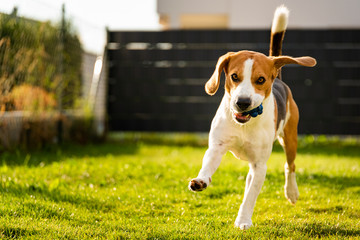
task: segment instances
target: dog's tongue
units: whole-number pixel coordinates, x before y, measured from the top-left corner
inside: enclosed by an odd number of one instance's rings
[[[246,121],[250,119],[252,117],[249,115],[244,116],[242,113],[234,113],[235,118],[240,121]]]

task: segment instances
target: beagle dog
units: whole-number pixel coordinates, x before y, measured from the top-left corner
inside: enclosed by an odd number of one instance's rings
[[[285,6],[279,6],[275,12],[271,29],[270,52],[269,56],[257,52],[249,51],[229,52],[218,59],[214,73],[205,85],[206,92],[210,95],[215,94],[219,87],[221,74],[223,70],[226,76],[225,85],[225,93],[211,125],[209,136],[209,146],[204,156],[201,169],[197,177],[191,180],[188,187],[192,191],[198,192],[207,188],[211,182],[211,178],[218,167],[224,154],[228,151],[232,152],[235,157],[249,162],[249,172],[246,178],[246,183],[244,197],[235,222],[235,226],[245,230],[252,226],[252,216],[255,203],[265,178],[267,168],[266,163],[270,156],[274,142],[277,138],[285,150],[287,162],[285,164],[285,197],[294,205],[299,196],[295,173],[295,166],[294,162],[297,149],[297,128],[299,117],[298,108],[287,85],[282,81],[280,72],[282,67],[287,64],[296,64],[309,67],[316,66],[316,60],[311,57],[297,57],[281,56],[282,43],[287,25],[289,12]]]

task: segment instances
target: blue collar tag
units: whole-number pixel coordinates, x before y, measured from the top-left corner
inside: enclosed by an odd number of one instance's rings
[[[262,114],[263,112],[263,107],[262,102],[259,106],[249,111],[241,113],[244,115],[248,115],[248,114],[252,117],[257,117],[257,116]]]

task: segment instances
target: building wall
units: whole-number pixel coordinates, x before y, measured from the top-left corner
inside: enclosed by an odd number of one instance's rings
[[[351,28],[360,29],[360,14],[358,14],[360,7],[360,1],[358,0],[296,0],[254,0],[250,1],[232,0],[180,0],[157,0],[158,4],[157,8],[163,24],[169,29],[186,29],[190,28],[189,24],[184,24],[182,20],[184,15],[204,15],[216,17],[217,16],[227,16],[228,20],[226,24],[220,25],[214,28],[243,29],[266,29],[270,27],[274,11],[277,6],[284,4],[290,9],[290,17],[289,28],[296,29],[306,28],[309,29],[334,29]],[[213,28],[213,23],[209,20],[209,24],[200,26],[198,28]],[[198,22],[194,21],[192,28],[197,28]]]

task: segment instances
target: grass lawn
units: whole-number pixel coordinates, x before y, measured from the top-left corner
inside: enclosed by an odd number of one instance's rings
[[[131,137],[96,145],[70,145],[57,149],[27,153],[22,152],[2,153],[0,157],[1,195],[0,216],[0,238],[53,239],[261,239],[287,238],[298,239],[321,238],[346,239],[360,239],[360,145],[358,141],[342,141],[320,138],[315,141],[310,137],[302,138],[296,162],[300,199],[294,207],[285,198],[283,193],[285,156],[280,148],[276,146],[268,163],[267,177],[257,202],[253,218],[254,227],[246,231],[241,231],[233,226],[243,196],[246,176],[248,169],[247,163],[236,159],[230,154],[226,154],[218,170],[214,175],[212,185],[202,193],[191,193],[187,188],[188,181],[197,175],[206,147],[203,146],[204,140],[193,137],[179,137],[135,136],[136,141]]]

